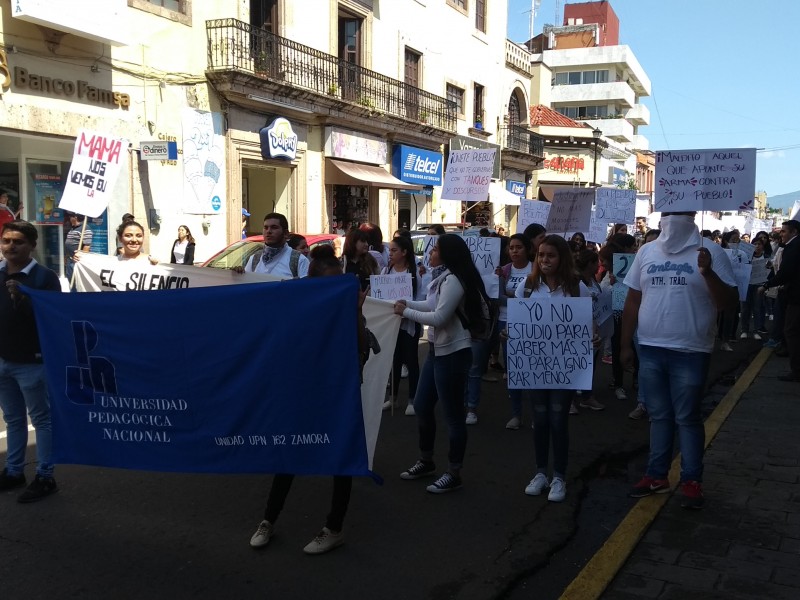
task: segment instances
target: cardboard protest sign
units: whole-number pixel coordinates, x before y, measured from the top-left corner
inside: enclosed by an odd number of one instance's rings
[[[494,167],[495,149],[475,149],[471,150],[452,150],[449,155],[442,193],[440,199],[445,200],[475,202],[486,201]]]
[[[592,299],[587,297],[579,298],[544,298],[509,299],[507,329],[509,337],[507,346],[508,389],[588,389],[592,388],[593,348]]]
[[[484,282],[488,296],[492,298],[499,298],[499,279],[495,272],[496,268],[500,265],[500,257],[501,239],[496,237],[464,236],[464,239],[470,251],[474,263]]]
[[[664,212],[715,210],[747,210],[753,208],[755,191],[756,148],[742,148],[738,149],[656,151],[655,177],[656,181],[655,202],[655,211]]]
[[[572,231],[578,231],[583,232],[589,229],[595,190],[587,188],[565,188],[557,188],[554,193],[552,206],[549,212],[546,227],[548,233],[563,234]]]
[[[402,299],[410,300],[413,299],[413,290],[411,273],[390,273],[382,275],[374,275],[370,276],[370,294],[372,298],[392,301]]]
[[[636,203],[636,190],[602,187],[596,189],[595,218],[599,221],[605,223],[633,223],[635,219]]]
[[[538,224],[545,226],[547,222],[552,203],[536,200],[521,199],[517,225],[517,233],[523,233],[526,227],[531,224]]]

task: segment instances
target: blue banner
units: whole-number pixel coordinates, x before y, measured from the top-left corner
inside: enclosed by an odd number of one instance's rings
[[[403,181],[428,186],[435,186],[442,185],[443,169],[443,157],[441,153],[405,145],[396,145],[393,150],[392,161],[392,171],[395,177]]]
[[[55,462],[159,471],[222,473],[270,473],[370,475],[362,411],[356,329],[357,279],[343,276],[270,283],[111,294],[56,294],[26,289],[32,298],[43,350],[52,410]]]

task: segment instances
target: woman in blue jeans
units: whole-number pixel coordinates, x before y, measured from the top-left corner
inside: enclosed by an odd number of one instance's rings
[[[437,400],[441,401],[449,432],[449,467],[435,482],[427,487],[427,491],[439,494],[459,489],[462,485],[461,474],[467,438],[463,406],[465,386],[472,359],[470,330],[462,325],[462,315],[466,323],[474,323],[483,318],[483,303],[488,300],[483,282],[474,265],[467,245],[460,236],[453,234],[440,235],[430,255],[430,263],[433,268],[433,278],[425,301],[397,301],[394,308],[395,313],[411,321],[430,326],[429,337],[429,353],[421,372],[413,407],[418,418],[420,457],[416,463],[400,475],[402,479],[413,480],[436,474],[433,458],[436,424],[434,411]]]

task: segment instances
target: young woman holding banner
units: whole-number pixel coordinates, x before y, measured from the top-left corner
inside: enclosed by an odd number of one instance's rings
[[[562,502],[566,494],[566,473],[569,443],[568,430],[568,415],[573,391],[569,389],[533,389],[529,391],[532,400],[534,420],[534,439],[537,473],[525,489],[526,495],[540,495],[546,488],[550,488],[548,501]],[[539,247],[533,271],[523,284],[517,288],[516,297],[525,298],[590,297],[589,289],[582,283],[575,269],[572,253],[567,242],[557,235],[547,235]],[[553,480],[548,482],[547,473],[551,439],[553,448]],[[595,333],[594,340],[595,347],[599,346],[599,339]]]
[[[119,261],[136,260],[149,260],[152,265],[158,264],[158,259],[141,253],[144,240],[144,229],[142,225],[135,221],[125,221],[118,227],[117,232],[118,241],[121,245],[121,251],[118,257]]]

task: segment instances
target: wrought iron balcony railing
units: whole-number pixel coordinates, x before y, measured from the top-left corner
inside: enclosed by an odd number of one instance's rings
[[[267,79],[279,84],[329,97],[333,101],[340,101],[452,132],[456,130],[456,106],[454,102],[408,84],[250,25],[236,19],[206,20],[209,71],[217,72],[234,71]]]
[[[518,126],[510,125],[501,128],[502,138],[502,147],[511,150],[527,154],[539,158],[544,157],[544,139],[538,134],[524,127]]]

